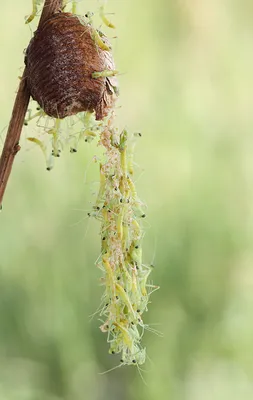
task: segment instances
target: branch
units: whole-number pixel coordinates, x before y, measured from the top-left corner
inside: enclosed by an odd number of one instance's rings
[[[3,198],[8,181],[12,168],[15,156],[20,149],[19,142],[22,129],[25,117],[29,102],[30,96],[26,81],[26,70],[25,68],[18,90],[13,108],[12,114],[0,160],[0,206],[1,206]],[[44,23],[44,21],[56,12],[61,11],[63,0],[45,0],[44,6],[42,12],[39,23],[38,28]]]
[[[38,27],[40,27],[44,22],[47,19],[56,12],[61,11],[63,7],[63,0],[45,0],[45,3],[42,12]]]

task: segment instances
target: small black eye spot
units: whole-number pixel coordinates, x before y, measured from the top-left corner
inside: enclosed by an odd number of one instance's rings
[[[132,360],[133,363],[137,363],[136,362],[135,358],[134,360]]]

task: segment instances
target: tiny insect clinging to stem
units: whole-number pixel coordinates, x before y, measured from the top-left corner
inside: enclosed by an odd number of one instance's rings
[[[27,24],[33,21],[33,20],[37,14],[38,12],[38,6],[44,1],[42,0],[32,0],[32,11],[31,15],[27,18],[26,23]]]

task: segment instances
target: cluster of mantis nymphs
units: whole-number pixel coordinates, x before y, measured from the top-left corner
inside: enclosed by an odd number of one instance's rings
[[[102,298],[102,305],[98,315],[104,320],[100,328],[103,332],[107,332],[107,339],[110,345],[110,354],[122,353],[121,364],[144,364],[146,351],[141,345],[141,340],[145,328],[152,330],[142,321],[142,315],[147,309],[150,294],[159,288],[147,282],[153,266],[144,265],[142,259],[142,245],[143,231],[141,227],[141,221],[145,216],[142,203],[138,198],[133,180],[132,144],[130,147],[127,131],[123,130],[118,136],[113,129],[109,126],[102,132],[100,142],[106,150],[107,161],[100,168],[100,188],[94,208],[94,213],[101,221],[102,252],[98,265],[103,273],[102,281],[105,286],[105,292]]]
[[[67,139],[71,141],[70,151],[74,154],[77,150],[78,144],[81,140],[89,142],[100,135],[99,144],[105,148],[105,162],[100,162],[100,185],[96,201],[88,214],[89,217],[93,217],[101,223],[101,253],[97,265],[103,272],[102,283],[105,287],[105,291],[102,297],[101,305],[97,313],[102,322],[101,331],[106,332],[111,354],[122,353],[121,364],[144,364],[146,351],[141,345],[141,340],[145,329],[152,331],[150,327],[143,322],[142,315],[147,309],[151,293],[159,288],[149,282],[149,276],[154,266],[144,264],[142,260],[142,241],[144,233],[142,227],[142,221],[145,217],[145,206],[138,197],[133,179],[134,169],[133,154],[135,143],[142,134],[136,133],[130,136],[125,129],[119,134],[116,129],[110,126],[110,118],[105,125],[95,122],[93,116],[88,113],[79,113],[78,118],[83,124],[83,129]],[[59,120],[55,120],[55,126],[47,131],[51,136],[51,151],[46,155],[47,148],[43,141],[34,137],[28,139],[38,144],[45,154],[47,162],[47,170],[51,169],[51,158],[59,157],[64,139],[61,133]]]
[[[32,0],[32,13],[26,18],[26,22],[27,24],[31,22],[39,13],[39,8],[45,0]],[[63,0],[63,9],[65,9],[65,7],[70,6],[71,12],[74,14],[78,13],[77,12],[77,5],[78,1],[67,0]],[[104,7],[102,4],[99,9],[99,14],[102,20],[105,25],[111,28],[115,28],[114,24],[111,23],[107,18],[104,11]],[[93,13],[88,12],[86,17],[91,18],[93,14]]]
[[[100,185],[96,200],[88,216],[96,218],[101,224],[101,253],[96,263],[102,272],[101,282],[105,289],[99,309],[96,313],[101,321],[100,329],[107,334],[110,354],[121,354],[121,365],[141,365],[145,362],[146,350],[141,343],[144,330],[156,331],[143,322],[142,317],[148,306],[151,293],[159,288],[148,280],[153,267],[142,262],[142,245],[143,233],[142,222],[145,217],[145,207],[138,197],[133,179],[134,171],[133,153],[135,144],[141,134],[137,133],[130,136],[126,130],[119,132],[113,125],[114,110],[103,121],[95,121],[94,115],[87,112],[80,113],[75,117],[81,127],[79,131],[72,134],[63,139],[62,121],[46,117],[44,112],[39,107],[33,116],[30,111],[24,125],[34,118],[40,119],[47,118],[52,125],[46,131],[51,139],[51,148],[48,154],[48,147],[40,139],[33,137],[27,138],[40,146],[46,158],[47,170],[51,169],[51,157],[59,157],[64,142],[70,143],[70,152],[76,152],[79,141],[83,140],[89,142],[96,137],[100,137],[98,144],[104,148],[104,161],[100,161]],[[34,8],[32,14],[27,21],[31,21],[37,10],[38,1],[33,1]],[[110,26],[108,21],[101,10],[101,15],[105,23]],[[76,12],[76,5],[73,1],[73,11]],[[71,124],[72,129],[76,124]]]

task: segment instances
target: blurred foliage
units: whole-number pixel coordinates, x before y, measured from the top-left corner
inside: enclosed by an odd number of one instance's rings
[[[148,205],[144,259],[156,263],[152,279],[162,287],[154,296],[145,320],[164,333],[163,339],[146,332],[145,341],[149,357],[143,373],[147,386],[142,381],[135,367],[123,367],[104,375],[98,374],[118,364],[118,360],[107,354],[106,337],[99,330],[96,317],[89,321],[99,304],[102,290],[94,263],[100,251],[98,222],[86,218],[86,210],[91,207],[92,195],[98,185],[98,165],[91,161],[98,148],[93,144],[83,144],[76,155],[65,152],[52,171],[47,173],[42,155],[24,139],[29,130],[24,132],[21,151],[17,156],[0,217],[0,400],[108,399],[137,400],[169,399],[178,400],[232,400],[253,398],[253,362],[252,351],[253,317],[253,174],[252,95],[253,79],[253,6],[250,0],[174,0],[119,1],[109,0],[106,9],[116,14],[111,17],[117,26],[117,38],[114,42],[114,53],[120,72],[121,95],[118,112],[118,126],[142,132],[143,136],[136,152],[138,194]],[[1,141],[5,134],[23,61],[23,52],[36,25],[24,26],[24,17],[30,13],[30,0],[3,1],[1,5],[0,41],[1,49],[0,80],[1,106],[0,111]],[[80,2],[79,11],[95,10],[99,3],[89,0]]]

